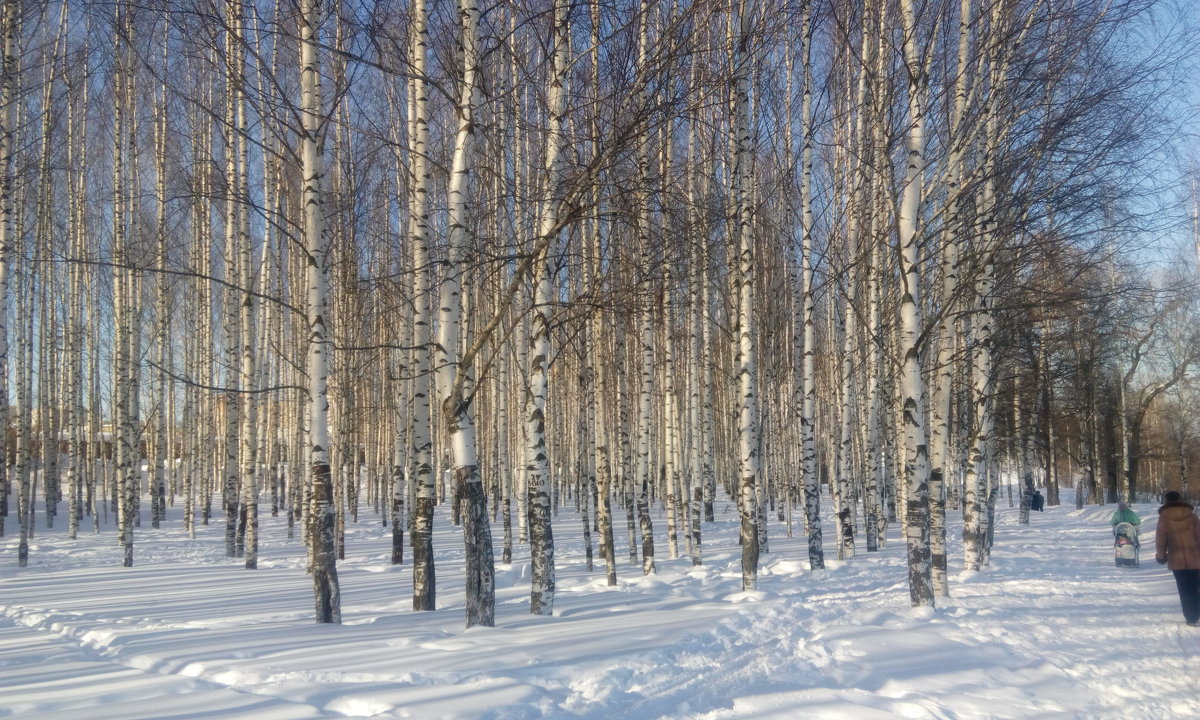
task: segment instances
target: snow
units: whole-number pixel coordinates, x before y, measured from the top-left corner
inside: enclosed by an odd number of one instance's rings
[[[411,567],[388,565],[390,532],[365,512],[361,522],[348,526],[347,558],[339,563],[344,625],[316,625],[302,544],[286,538],[286,520],[263,513],[259,570],[248,571],[224,555],[223,517],[187,539],[176,508],[164,530],[137,530],[134,568],[123,568],[111,521],[101,534],[67,540],[64,517],[49,531],[40,515],[27,569],[16,569],[15,516],[9,515],[0,555],[0,717],[60,720],[378,718],[696,718],[845,718],[1200,718],[1200,697],[1194,674],[1200,650],[1200,629],[1184,626],[1171,574],[1153,562],[1154,505],[1140,504],[1143,546],[1140,568],[1116,568],[1108,519],[1114,507],[1049,507],[1022,527],[1013,508],[999,507],[993,562],[979,573],[961,573],[960,526],[950,517],[951,595],[930,612],[909,608],[902,541],[893,525],[884,550],[839,561],[830,556],[823,574],[808,571],[806,538],[788,538],[774,516],[756,592],[741,592],[736,518],[728,504],[704,530],[704,566],[666,557],[665,519],[656,517],[658,575],[645,578],[630,560],[623,525],[617,529],[619,585],[606,587],[602,565],[585,572],[578,518],[566,509],[556,517],[558,595],[553,618],[528,614],[529,551],[516,547],[517,563],[497,566],[496,627],[464,630],[461,533],[438,508],[436,544],[439,611],[411,612]]]

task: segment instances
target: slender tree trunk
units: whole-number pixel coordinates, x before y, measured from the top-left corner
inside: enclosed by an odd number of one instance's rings
[[[462,68],[458,114],[459,118],[448,190],[449,255],[447,273],[441,284],[438,343],[439,391],[456,490],[462,499],[462,519],[466,559],[466,626],[494,626],[495,583],[492,546],[486,507],[487,501],[479,470],[475,421],[465,389],[470,384],[471,360],[463,357],[460,349],[464,311],[463,280],[468,270],[471,248],[468,211],[470,175],[476,164],[475,150],[476,118],[480,102],[479,8],[475,0],[459,0],[459,40]]]
[[[735,374],[739,396],[738,432],[740,539],[742,550],[742,588],[748,591],[757,589],[757,570],[760,547],[757,527],[756,488],[760,476],[759,419],[755,345],[753,331],[756,320],[753,293],[756,260],[754,251],[753,218],[749,187],[752,180],[752,159],[754,142],[750,101],[750,82],[753,71],[751,13],[744,0],[738,7],[736,35],[733,39],[735,163],[733,174],[733,198],[738,245],[737,290],[738,323]]]
[[[1059,481],[1056,458],[1057,452],[1053,420],[1054,406],[1053,380],[1051,373],[1049,344],[1051,333],[1050,319],[1043,316],[1041,338],[1038,355],[1041,396],[1041,432],[1044,458],[1046,494],[1046,505],[1053,507],[1061,505]]]
[[[305,240],[308,294],[308,361],[309,389],[308,398],[310,482],[312,498],[313,533],[310,551],[317,623],[341,623],[340,587],[336,569],[335,510],[329,458],[330,442],[328,384],[332,358],[332,332],[329,326],[329,273],[332,260],[328,234],[325,228],[323,182],[324,175],[323,142],[325,123],[321,84],[319,26],[322,14],[319,0],[301,0],[301,13],[299,17],[301,81],[303,131],[302,138],[304,236]]]
[[[240,528],[238,548],[244,556],[246,569],[257,569],[258,479],[258,370],[256,366],[257,306],[251,275],[251,243],[248,212],[242,203],[249,196],[245,61],[246,34],[245,29],[245,9],[241,0],[231,0],[231,29],[234,45],[233,61],[236,167],[236,239],[239,294],[238,302],[238,347],[240,358],[239,436],[240,440],[239,517]]]
[[[683,521],[677,489],[680,472],[678,459],[680,451],[677,416],[678,399],[676,394],[674,366],[675,358],[668,285],[670,278],[670,263],[663,262],[663,282],[659,299],[661,322],[663,328],[662,351],[662,368],[663,390],[662,412],[663,464],[666,483],[665,494],[667,514],[668,558],[673,559],[678,558],[678,529]]]
[[[630,431],[631,393],[626,390],[625,376],[632,373],[631,364],[627,356],[624,328],[618,325],[614,330],[614,358],[618,368],[625,368],[627,372],[618,374],[614,379],[617,422],[617,431],[619,435],[619,456],[617,480],[626,514],[626,531],[630,564],[638,564],[638,539],[635,518],[634,484],[637,477],[632,469],[634,461]]]
[[[13,158],[18,84],[17,74],[20,5],[17,0],[5,0],[0,10],[3,14],[3,32],[0,65],[0,428],[9,428],[9,350],[8,333],[10,263],[15,237]],[[8,500],[11,490],[8,462],[9,452],[8,432],[0,432],[0,537],[4,536],[4,523],[9,511]],[[19,565],[23,567],[27,564],[27,546],[23,546],[24,552],[19,552]]]
[[[970,455],[965,483],[963,542],[966,570],[978,570],[982,564],[985,527],[983,514],[987,500],[987,484],[990,447],[994,422],[991,393],[993,320],[991,310],[993,301],[994,271],[992,263],[987,260],[975,282],[976,309],[972,317],[973,330],[972,395],[975,416],[973,425],[975,429],[970,445]]]
[[[67,481],[70,494],[68,512],[68,532],[70,539],[76,539],[83,514],[87,509],[84,503],[84,477],[92,475],[84,468],[88,460],[84,432],[83,388],[84,356],[83,340],[85,328],[83,321],[85,305],[83,299],[84,287],[82,262],[85,256],[85,221],[83,196],[86,185],[86,112],[77,112],[77,104],[71,97],[75,84],[68,80],[67,123],[68,185],[71,189],[69,208],[70,255],[75,261],[68,270],[68,304],[70,315],[67,321],[66,344],[67,399],[69,416]],[[5,463],[4,443],[0,440],[0,496],[5,493],[4,483]],[[87,83],[78,83],[80,99],[78,105],[87,108]],[[4,522],[4,500],[0,498],[0,523]],[[0,398],[6,398],[6,383],[0,383]],[[5,411],[0,414],[0,427],[7,427]],[[5,313],[4,304],[0,300],[0,314]],[[0,365],[0,373],[6,373],[6,368]]]
[[[1019,375],[1014,377],[1013,384],[1013,441],[1014,467],[1020,486],[1019,510],[1018,523],[1024,525],[1028,525],[1033,491],[1033,477],[1028,461],[1026,435],[1021,409],[1022,407],[1020,395],[1021,384]]]
[[[129,247],[133,216],[126,163],[135,164],[132,149],[136,129],[132,114],[133,82],[133,65],[132,50],[125,39],[129,38],[132,25],[132,6],[126,1],[119,8],[114,29],[115,43],[115,61],[118,65],[114,90],[113,255],[115,260],[113,294],[115,387],[114,392],[114,418],[118,504],[118,531],[124,551],[123,563],[127,567],[133,566],[133,533],[137,510],[139,465],[137,431],[138,395],[135,359],[139,356],[134,306],[137,294],[137,280]]]
[[[592,393],[588,400],[592,407],[597,493],[597,521],[600,538],[600,552],[605,562],[606,584],[611,587],[617,584],[615,549],[611,502],[614,475],[611,440],[612,434],[609,428],[610,388],[610,374],[604,365],[602,349],[605,343],[606,333],[603,311],[594,311],[590,320],[590,352],[587,360],[591,374]],[[602,248],[598,219],[591,224],[588,253],[588,286],[598,297],[600,293],[599,280]],[[598,33],[598,3],[592,3],[593,32]],[[598,190],[593,198],[599,206]]]
[[[512,488],[511,443],[509,433],[511,392],[510,388],[511,364],[511,355],[507,347],[501,347],[496,370],[496,455],[498,491],[501,499],[502,507],[503,539],[502,562],[510,565],[513,561]],[[497,282],[497,307],[501,305],[503,289],[501,284]]]
[[[953,310],[958,292],[959,264],[959,234],[965,231],[960,210],[960,198],[963,170],[963,147],[965,139],[961,137],[964,117],[967,109],[970,50],[970,32],[973,0],[960,0],[958,40],[958,70],[955,82],[955,102],[951,119],[951,146],[948,159],[946,225],[942,236],[941,289],[942,314],[939,321],[938,346],[931,414],[931,448],[930,496],[935,520],[932,535],[932,569],[935,594],[944,597],[948,596],[946,539],[945,535],[946,477],[951,451],[952,388],[956,363],[954,359],[955,315]]]
[[[901,0],[904,35],[904,57],[909,76],[909,120],[907,170],[898,221],[901,268],[900,333],[902,364],[901,375],[904,421],[907,538],[910,597],[913,607],[932,606],[934,602],[931,572],[929,513],[929,471],[926,418],[923,399],[924,387],[920,363],[921,303],[920,289],[919,228],[925,145],[925,109],[923,104],[928,70],[918,54],[916,16],[913,0]]]
[[[651,310],[646,308],[639,313],[639,351],[641,359],[641,374],[637,431],[638,435],[636,485],[634,489],[638,519],[641,532],[642,569],[645,576],[656,572],[654,557],[655,551],[652,521],[650,517],[648,493],[652,482],[651,441],[652,399],[654,384],[654,348]],[[648,261],[644,261],[643,270],[647,270]]]
[[[155,165],[156,227],[158,251],[158,275],[156,279],[156,318],[158,326],[157,351],[158,406],[153,480],[151,496],[152,506],[151,512],[152,528],[159,528],[165,516],[166,478],[171,462],[167,452],[169,426],[172,420],[169,414],[168,350],[170,331],[168,316],[168,250],[166,220],[166,143],[167,121],[167,88],[165,77],[158,90],[155,124]],[[163,55],[163,68],[166,68],[167,34],[164,30]]]
[[[414,184],[410,220],[412,230],[414,319],[413,358],[413,410],[412,453],[414,473],[415,502],[412,532],[413,560],[413,610],[436,610],[436,579],[432,539],[437,477],[434,472],[430,399],[431,401],[433,367],[431,349],[432,335],[430,205],[431,177],[428,160],[427,85],[425,79],[425,66],[428,49],[428,12],[425,0],[415,0],[412,10],[411,61],[414,69],[410,87],[410,161]]]
[[[409,92],[410,144],[410,163],[413,180],[410,214],[410,226],[412,235],[414,326],[412,369],[413,374],[412,445],[411,449],[415,498],[412,530],[413,570],[413,609],[417,611],[436,610],[436,577],[432,541],[434,508],[436,496],[431,418],[432,366],[431,240],[429,223],[431,180],[427,158],[428,150],[427,91],[425,67],[428,50],[428,12],[425,0],[417,0],[413,3],[410,54],[413,71]]]
[[[711,436],[702,420],[704,402],[710,402],[711,388],[705,384],[700,368],[702,362],[707,362],[703,338],[707,321],[706,311],[705,259],[701,234],[702,220],[698,203],[700,179],[698,175],[698,156],[700,148],[700,117],[698,109],[689,116],[688,149],[686,171],[686,188],[689,211],[688,217],[692,249],[688,257],[688,272],[689,298],[687,372],[689,395],[687,407],[688,419],[689,453],[688,484],[691,488],[691,498],[683,498],[689,507],[689,543],[693,565],[702,565],[701,526],[701,514],[704,503],[704,486],[711,470],[706,452],[707,443],[711,442]],[[698,63],[693,63],[689,87],[699,92]]]
[[[801,112],[802,155],[801,161],[801,259],[803,348],[801,360],[801,374],[802,396],[800,425],[802,462],[801,467],[808,538],[808,554],[811,571],[825,569],[820,513],[820,478],[818,474],[815,429],[816,407],[816,310],[813,259],[813,164],[815,140],[812,115],[813,82],[811,69],[812,49],[812,9],[810,0],[806,0],[803,7],[802,28],[804,67],[804,85]]]
[[[649,494],[653,479],[653,464],[651,458],[652,397],[654,390],[654,337],[651,302],[647,296],[639,313],[638,343],[641,360],[641,378],[639,392],[639,401],[636,488],[637,513],[641,531],[642,567],[644,575],[655,573],[653,528],[649,512]],[[637,232],[642,265],[640,271],[648,284],[652,276],[653,254],[650,235],[650,205],[648,185],[650,181],[649,134],[647,130],[638,141],[638,179],[639,183]],[[648,33],[650,20],[648,0],[641,0],[640,10],[638,69],[647,67]],[[651,295],[647,287],[646,295]]]
[[[224,266],[223,311],[222,315],[224,360],[226,369],[225,384],[229,389],[224,398],[224,457],[222,497],[225,514],[225,545],[227,557],[241,557],[244,552],[244,536],[239,531],[241,483],[239,463],[239,433],[243,399],[237,391],[240,381],[240,298],[235,290],[240,286],[238,234],[242,209],[239,205],[238,142],[238,100],[241,90],[238,58],[242,57],[240,39],[238,32],[239,0],[227,0],[225,10],[226,29],[224,47],[225,68],[224,113]]]
[[[1117,407],[1118,425],[1119,459],[1120,457],[1118,494],[1115,501],[1131,502],[1131,478],[1133,471],[1131,460],[1131,438],[1132,432],[1129,420],[1128,383],[1124,378],[1120,378],[1118,385],[1118,403]]]
[[[536,276],[533,330],[530,347],[530,381],[526,422],[526,467],[529,480],[532,574],[531,613],[545,616],[553,613],[555,585],[554,544],[551,524],[550,503],[551,498],[550,469],[547,453],[545,425],[549,375],[551,312],[554,299],[551,279],[554,272],[550,259],[559,220],[560,153],[564,143],[566,103],[567,56],[569,37],[568,6],[566,0],[555,0],[553,8],[553,41],[547,102],[548,123],[545,150],[545,198],[542,202],[538,235],[545,247]]]
[[[866,478],[864,492],[864,521],[866,532],[866,545],[868,552],[877,551],[884,545],[886,521],[882,506],[881,487],[882,454],[881,431],[883,407],[882,374],[884,370],[884,361],[881,342],[882,320],[881,276],[883,272],[883,244],[877,237],[877,224],[873,215],[871,238],[872,247],[870,264],[867,269],[868,277],[868,375],[866,392],[867,418],[864,446]]]

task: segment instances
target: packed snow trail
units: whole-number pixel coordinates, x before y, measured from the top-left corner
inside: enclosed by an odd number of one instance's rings
[[[71,717],[87,717],[96,720],[121,720],[125,718],[254,717],[266,720],[298,720],[323,717],[310,706],[294,704],[233,690],[226,687],[181,675],[133,667],[54,633],[13,623],[10,618],[11,608],[5,608],[6,616],[0,619],[0,716],[31,720]]]
[[[728,508],[720,521],[705,526],[705,566],[658,557],[659,574],[644,578],[620,546],[619,585],[607,587],[602,570],[584,572],[577,519],[564,510],[556,520],[560,583],[554,618],[528,615],[528,552],[497,571],[497,627],[462,631],[462,535],[439,514],[436,544],[440,610],[411,612],[411,567],[388,565],[390,531],[367,521],[348,528],[347,560],[338,564],[343,586],[343,626],[316,625],[301,543],[288,540],[282,518],[264,518],[259,571],[247,571],[225,556],[220,522],[201,528],[195,541],[184,538],[175,516],[165,529],[139,531],[136,567],[124,569],[110,530],[69,542],[59,529],[38,532],[27,570],[15,568],[15,538],[0,540],[0,553],[14,561],[0,567],[0,718],[100,719],[381,717],[390,718],[788,718],[1081,718],[1119,717],[1136,707],[1139,719],[1200,718],[1200,697],[1191,668],[1200,654],[1200,630],[1184,626],[1170,573],[1153,563],[1154,505],[1136,505],[1143,518],[1141,567],[1115,568],[1108,519],[1113,507],[1050,508],[1018,527],[1015,510],[1000,507],[992,565],[978,573],[960,574],[959,528],[951,521],[951,595],[930,612],[909,609],[902,543],[892,528],[887,548],[843,562],[830,559],[823,575],[808,572],[806,539],[784,537],[782,525],[771,524],[771,553],[763,557],[757,592],[741,593],[736,520]]]

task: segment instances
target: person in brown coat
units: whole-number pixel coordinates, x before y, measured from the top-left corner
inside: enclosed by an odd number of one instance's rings
[[[1193,506],[1185,501],[1179,492],[1171,491],[1164,494],[1164,504],[1158,509],[1159,519],[1156,532],[1156,562],[1167,565],[1174,575],[1185,619],[1188,626],[1197,626],[1200,621],[1200,518],[1193,512]]]

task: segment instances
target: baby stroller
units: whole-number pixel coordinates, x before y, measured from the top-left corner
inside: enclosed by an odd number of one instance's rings
[[[1129,522],[1121,522],[1116,525],[1114,529],[1115,566],[1131,566],[1135,567],[1139,565],[1139,552],[1140,546],[1136,527]]]

